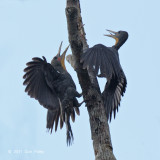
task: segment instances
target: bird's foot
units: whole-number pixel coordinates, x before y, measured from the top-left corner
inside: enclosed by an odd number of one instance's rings
[[[80,103],[79,103],[77,107],[80,107],[85,101],[84,100]]]
[[[96,76],[100,78],[105,77],[105,75],[101,73],[102,74],[100,74]]]
[[[83,94],[82,93],[78,93],[78,91],[76,97],[80,98]]]

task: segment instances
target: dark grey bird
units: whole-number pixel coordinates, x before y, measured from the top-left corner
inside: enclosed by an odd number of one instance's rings
[[[112,112],[114,115],[114,119],[116,115],[116,109],[118,113],[118,107],[120,104],[121,98],[124,94],[126,89],[127,83],[126,77],[124,73],[120,63],[118,51],[121,46],[125,43],[128,38],[128,33],[125,31],[120,31],[116,32],[109,30],[107,30],[111,33],[108,35],[104,35],[106,36],[114,38],[116,41],[115,45],[111,47],[107,47],[101,44],[98,44],[88,49],[82,54],[81,59],[81,63],[83,63],[83,67],[84,69],[88,69],[88,71],[94,71],[95,75],[99,77],[105,77],[107,80],[104,90],[102,93],[103,101],[104,101],[104,105],[107,117],[107,119],[111,121],[112,116]],[[100,70],[100,75],[99,73]]]
[[[31,98],[34,98],[39,101],[40,104],[47,109],[48,109],[47,116],[47,128],[52,131],[54,123],[55,123],[55,131],[57,130],[58,122],[60,118],[60,128],[64,127],[63,126],[64,121],[65,122],[67,131],[67,144],[69,145],[72,143],[73,139],[73,135],[70,123],[70,118],[71,116],[73,123],[75,120],[75,110],[79,116],[79,111],[78,107],[82,104],[81,103],[79,104],[77,99],[75,98],[82,96],[76,90],[76,86],[72,78],[68,72],[67,71],[65,65],[65,56],[69,46],[67,47],[61,56],[60,55],[62,43],[61,44],[59,48],[58,54],[52,59],[51,64],[47,62],[45,57],[39,58],[38,57],[32,58],[32,61],[27,63],[27,67],[24,70],[25,74],[23,77],[25,80],[23,84],[27,86],[25,90]]]

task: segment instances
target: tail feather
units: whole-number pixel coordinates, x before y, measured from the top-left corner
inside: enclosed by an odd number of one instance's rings
[[[73,142],[74,139],[71,127],[70,123],[69,123],[66,125],[68,129],[67,130],[67,145],[69,145],[70,146]]]
[[[75,122],[75,112],[73,108],[72,107],[71,116],[72,122]]]
[[[70,146],[73,142],[74,139],[73,134],[70,123],[70,115],[66,114],[65,117],[66,128],[67,132],[66,131],[67,139],[67,145],[69,145]]]
[[[74,109],[78,116],[79,114],[80,116],[80,112],[79,108],[75,107],[74,108]]]

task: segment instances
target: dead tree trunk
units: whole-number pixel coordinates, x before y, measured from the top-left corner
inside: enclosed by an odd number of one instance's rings
[[[72,53],[73,59],[74,57],[75,64],[74,68],[77,73],[78,78],[82,89],[83,97],[86,102],[86,105],[88,110],[90,121],[91,131],[95,156],[95,160],[114,160],[116,159],[113,154],[113,150],[111,140],[109,128],[104,108],[102,98],[96,76],[94,76],[94,73],[88,73],[87,70],[83,70],[82,68],[82,64],[80,62],[80,56],[83,52],[84,50],[88,48],[88,45],[85,36],[84,28],[83,26],[80,7],[80,3],[79,0],[67,0],[66,13],[68,28],[69,41],[71,46]]]

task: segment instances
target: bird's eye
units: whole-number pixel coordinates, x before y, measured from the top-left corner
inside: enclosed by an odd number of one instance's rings
[[[118,33],[120,34],[120,30]]]
[[[54,59],[57,59],[57,57],[54,57]]]

